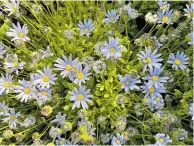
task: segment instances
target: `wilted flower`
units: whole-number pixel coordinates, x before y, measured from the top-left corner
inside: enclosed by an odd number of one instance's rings
[[[53,108],[51,106],[47,105],[48,106],[44,106],[41,111],[41,114],[47,117],[51,115],[50,114],[53,112]]]
[[[64,37],[68,39],[72,39],[75,33],[75,31],[71,29],[66,29],[64,32]]]
[[[127,132],[128,131],[130,137],[131,137],[138,133],[138,129],[134,127],[130,126],[127,128]]]
[[[53,54],[50,50],[50,46],[47,46],[47,50],[43,51],[45,50],[39,49],[39,50],[42,54],[41,58],[44,59],[42,58],[47,58],[51,56],[53,56]]]
[[[105,61],[104,63],[102,60],[98,60],[94,62],[93,63],[93,69],[95,73],[99,74],[103,73],[106,67]]]
[[[156,23],[158,20],[158,16],[155,14],[151,14],[153,13],[149,12],[145,15],[145,19],[147,22],[153,24],[151,23]]]
[[[30,115],[28,116],[27,116],[21,124],[21,126],[25,127],[26,128],[27,128],[34,125],[36,122],[36,118],[34,116]]]
[[[49,131],[49,136],[52,138],[60,137],[62,133],[62,130],[58,128],[55,128],[53,125]]]
[[[11,57],[13,57],[11,61],[10,61],[6,59],[5,64],[4,62],[5,68],[10,68],[10,73],[15,72],[16,72],[17,76],[18,75],[18,71],[19,69],[22,70],[24,65],[25,65],[25,62],[18,62],[18,59],[17,54],[15,54]]]
[[[192,114],[192,120],[194,120],[194,103],[190,103],[192,104],[189,104],[188,108],[188,112],[191,116]]]
[[[8,129],[9,130],[4,130],[3,135],[3,136],[5,139],[9,139],[14,136],[13,131]]]
[[[105,144],[109,142],[110,140],[110,133],[105,133],[107,134],[101,134],[100,138],[101,138],[102,143]]]
[[[91,68],[94,61],[94,57],[90,56],[85,56],[84,58],[83,56],[82,63],[84,67],[87,67]]]

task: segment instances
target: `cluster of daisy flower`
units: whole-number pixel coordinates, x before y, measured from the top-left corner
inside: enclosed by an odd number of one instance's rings
[[[52,146],[71,145],[109,145],[118,146],[130,144],[136,144],[140,145],[154,143],[153,145],[182,144],[192,144],[190,131],[193,125],[188,126],[188,120],[190,124],[194,118],[194,105],[192,99],[191,75],[192,69],[191,60],[193,40],[193,21],[194,3],[190,2],[182,7],[174,8],[170,1],[144,2],[137,1],[131,2],[124,1],[98,2],[86,1],[82,2],[54,1],[43,1],[3,0],[0,4],[0,24],[3,17],[3,23],[0,30],[0,144],[7,145],[27,144]],[[146,24],[140,31],[138,19],[144,19]],[[150,7],[148,12],[146,7]]]

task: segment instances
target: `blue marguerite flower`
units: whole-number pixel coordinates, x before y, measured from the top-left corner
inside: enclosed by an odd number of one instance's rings
[[[37,96],[35,88],[31,83],[30,81],[27,81],[23,79],[24,80],[19,80],[20,86],[16,86],[14,91],[19,94],[15,96],[18,98],[16,99],[21,99],[21,102],[24,102],[22,101],[27,102],[29,100],[36,98]]]
[[[20,112],[16,113],[14,108],[11,108],[7,114],[6,116],[9,116],[7,117],[1,120],[3,120],[3,124],[5,122],[9,122],[9,126],[11,129],[15,129],[17,124],[18,123],[19,123],[18,119],[20,115]]]
[[[155,68],[157,67],[150,69],[150,74],[146,77],[145,77],[142,79],[148,80],[148,84],[151,88],[151,86],[155,86],[157,89],[159,86],[163,86],[163,83],[168,82],[166,81],[170,78],[166,77],[160,77],[161,72],[162,74],[163,69],[161,68]]]
[[[134,9],[129,9],[128,12],[128,16],[132,19],[133,19],[137,18],[139,14],[138,15],[138,11]]]
[[[61,112],[57,112],[59,113],[57,114],[55,119],[51,121],[51,123],[58,122],[60,124],[64,124],[66,118],[66,114],[62,115],[61,116]]]
[[[3,45],[1,43],[0,46],[0,60],[3,56],[7,51],[8,50],[5,50]]]
[[[169,3],[165,1],[159,0],[157,4],[158,4],[160,8],[163,12],[169,9],[170,8],[170,4]]]
[[[163,12],[157,12],[159,20],[158,23],[160,23],[165,24],[163,23],[170,24],[171,22],[171,15],[173,11],[174,10],[167,10]]]
[[[156,136],[156,145],[166,145],[168,143],[172,143],[172,141],[168,135],[166,137],[165,134],[163,134],[157,133]]]
[[[35,80],[34,83],[39,85],[37,86],[42,89],[46,88],[50,88],[52,84],[53,85],[55,84],[54,81],[58,78],[54,77],[56,76],[56,74],[52,74],[52,70],[48,67],[44,67],[43,72],[39,70],[37,72],[40,74],[37,74],[37,78],[39,78]]]
[[[89,67],[85,67],[83,70],[82,65],[79,65],[78,70],[76,73],[75,78],[74,82],[73,80],[74,83],[79,85],[80,86],[83,82],[84,84],[86,80],[89,80],[88,76],[92,73],[88,73],[89,71]]]
[[[84,18],[84,22],[79,21],[78,27],[79,26],[78,30],[80,30],[80,34],[83,35],[87,35],[85,36],[89,37],[91,33],[95,28],[95,27],[91,19],[90,18],[87,22]]]
[[[71,93],[70,99],[71,101],[75,101],[75,102],[72,107],[73,110],[75,107],[80,108],[81,105],[83,109],[88,108],[88,106],[86,102],[93,102],[89,99],[93,96],[89,94],[90,90],[91,89],[87,89],[87,91],[85,86],[80,86],[79,89],[75,88],[74,87],[74,92],[69,91],[70,95]]]
[[[144,73],[147,68],[147,66],[151,69],[154,67],[160,68],[162,64],[158,62],[160,62],[164,59],[158,58],[162,55],[160,54],[155,54],[157,53],[157,49],[153,51],[155,52],[152,53],[151,51],[151,47],[145,47],[145,52],[141,51],[139,52],[142,54],[137,54],[137,55],[142,61],[145,65],[143,69],[143,71]]]
[[[150,96],[152,99],[156,97],[162,97],[161,93],[166,93],[166,88],[164,87],[160,87],[156,88],[155,86],[151,86],[151,87],[147,84],[149,83],[144,83],[145,85],[140,87],[144,90],[143,93],[145,93],[145,97],[146,97]]]
[[[177,69],[180,68],[183,70],[186,69],[186,66],[184,65],[188,64],[189,57],[188,59],[187,55],[184,54],[184,52],[179,52],[179,50],[176,54],[176,56],[172,53],[171,52],[169,59],[170,57],[170,60],[166,62],[172,64],[173,64],[172,67],[173,68]]]
[[[189,40],[188,44],[193,45],[194,43],[194,38],[193,40],[194,36],[194,32],[192,30],[192,32],[188,34],[188,35],[190,39],[190,42]]]
[[[119,15],[117,15],[117,11],[116,10],[112,10],[110,11],[109,11],[105,14],[106,18],[104,20],[105,22],[110,23],[116,23],[119,18]]]
[[[74,72],[77,67],[78,69],[78,63],[79,65],[78,61],[78,58],[74,58],[76,59],[72,60],[72,54],[70,54],[69,59],[64,55],[62,53],[62,59],[58,58],[56,58],[58,59],[54,61],[57,63],[53,65],[58,68],[54,69],[54,70],[58,70],[62,71],[60,74],[62,77],[63,78],[68,75],[70,79],[70,80],[74,80],[73,79],[75,72]]]
[[[148,97],[146,101],[147,106],[148,104],[148,109],[149,107],[151,111],[157,110],[160,109],[161,110],[164,106],[164,99],[161,97],[154,97],[153,99]]]
[[[0,103],[0,116],[3,115],[9,114],[8,113],[8,108],[5,103],[5,101],[1,102]]]
[[[189,7],[186,3],[186,7],[188,8],[184,9],[183,9],[186,13],[183,15],[186,16],[189,18],[192,18],[193,17],[194,7],[194,3],[191,3],[191,7]]]
[[[116,135],[117,136],[113,136],[111,144],[113,146],[121,146],[125,141],[124,140],[124,136],[119,134],[118,132]]]
[[[125,89],[125,92],[129,91],[129,89],[132,90],[136,89],[140,89],[139,86],[135,85],[138,83],[141,83],[141,81],[131,77],[130,75],[126,74],[125,75],[123,78],[121,75],[118,75],[119,79],[122,84],[122,87],[120,88]]]
[[[120,46],[118,38],[114,39],[115,38],[109,38],[109,42],[108,43],[106,42],[104,43],[104,47],[101,48],[101,50],[104,56],[106,56],[106,59],[113,58],[117,59],[118,58],[122,56],[121,54],[122,50],[121,45]]]

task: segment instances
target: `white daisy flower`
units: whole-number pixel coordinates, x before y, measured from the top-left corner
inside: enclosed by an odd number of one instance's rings
[[[30,39],[27,35],[28,31],[27,26],[25,23],[21,28],[21,26],[19,22],[17,22],[17,26],[13,23],[12,22],[13,28],[9,29],[9,32],[8,30],[7,34],[9,37],[13,37],[13,39],[11,41],[21,40],[25,42],[25,41],[29,41]]]
[[[12,89],[12,76],[7,73],[6,72],[6,76],[5,77],[2,73],[1,75],[0,82],[0,95],[2,95],[2,93],[6,92],[4,93],[8,94],[10,92],[8,91]]]
[[[9,16],[15,13],[18,18],[19,14],[19,9],[20,7],[19,6],[20,0],[4,0],[4,6],[7,7],[2,10],[7,11],[9,12],[8,16]]]
[[[18,70],[21,69],[19,70],[23,69],[23,67],[25,63],[26,62],[18,62],[18,59],[17,54],[14,54],[13,57],[13,59],[9,60],[8,61],[6,57],[6,63],[5,61],[4,66],[7,70],[7,68],[10,68],[10,73],[17,71],[16,72],[17,76],[18,74]]]
[[[17,93],[20,93],[16,96],[19,100],[20,98],[22,103],[23,101],[26,102],[31,99],[33,99],[37,97],[36,93],[35,88],[31,83],[30,81],[27,81],[23,79],[21,82],[21,80],[17,81],[19,82],[21,86],[16,86],[14,91]]]
[[[46,88],[50,88],[50,86],[55,84],[54,81],[58,78],[54,77],[56,76],[56,74],[52,74],[52,70],[48,67],[44,67],[44,72],[43,72],[39,70],[37,71],[39,74],[37,76],[38,79],[34,81],[36,85],[37,83],[38,85],[38,87],[42,89]]]

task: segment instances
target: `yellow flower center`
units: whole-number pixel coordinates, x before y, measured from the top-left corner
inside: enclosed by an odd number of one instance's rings
[[[14,67],[16,67],[18,66],[18,62],[14,62],[13,66],[14,64]]]
[[[109,18],[111,19],[109,20],[114,21],[115,18],[113,16]]]
[[[162,20],[163,22],[167,22],[168,20],[168,16],[163,16]]]
[[[160,97],[156,97],[155,99],[158,103],[160,101]]]
[[[5,87],[9,87],[9,82],[5,81],[4,84]]]
[[[124,137],[124,139],[128,139],[129,138],[127,134],[125,134]]]
[[[71,69],[71,65],[69,64],[68,63],[65,67],[66,70],[70,70]]]
[[[159,140],[161,143],[164,142],[164,138],[160,138]]]
[[[160,8],[165,9],[167,8],[167,5],[164,5]]]
[[[24,33],[23,32],[19,32],[18,35],[19,38],[23,38],[24,37]]]
[[[115,49],[114,48],[110,48],[110,53],[114,53],[115,51]]]
[[[85,33],[88,33],[89,31],[88,27],[87,29],[86,27],[84,30]]]
[[[129,85],[129,81],[127,81],[126,80],[125,85]]]
[[[11,120],[15,120],[16,118],[16,116],[12,114],[11,113],[10,118]]]
[[[44,82],[48,82],[49,81],[49,77],[48,76],[44,76],[43,79]]]
[[[117,139],[116,142],[116,144],[120,145],[121,144],[120,140]]]
[[[149,91],[149,92],[153,93],[154,91],[154,87],[152,87],[148,89]]]
[[[158,76],[152,76],[152,80],[155,81],[159,80],[158,79]]]
[[[148,64],[149,62],[150,64],[152,60],[149,56],[147,59]]]
[[[26,87],[25,89],[24,87],[24,93],[28,94],[30,91],[30,89]]]
[[[181,61],[178,59],[177,59],[173,62],[177,65],[181,64]]]
[[[84,74],[80,72],[78,73],[77,74],[77,78],[80,79],[84,78]]]
[[[47,92],[44,91],[43,93],[42,91],[42,95],[45,96],[47,95]]]
[[[81,100],[85,97],[81,94],[79,94],[77,97],[78,100]]]

